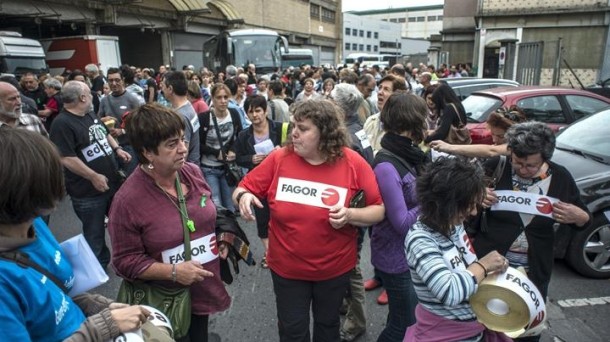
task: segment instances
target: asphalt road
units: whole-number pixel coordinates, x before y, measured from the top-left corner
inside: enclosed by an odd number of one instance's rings
[[[610,315],[610,280],[596,280],[583,278],[559,260],[555,266],[547,303],[548,323],[549,328],[543,332],[542,342],[569,342],[601,342],[610,340],[610,325],[607,320]],[[227,311],[210,317],[210,341],[236,342],[249,341],[278,341],[274,295],[269,271],[258,266],[248,267],[241,263],[240,274],[236,276],[233,284],[227,287],[232,299],[232,306]],[[60,242],[81,232],[81,224],[74,214],[69,199],[65,199],[51,217],[50,227]],[[378,306],[375,300],[380,290],[374,290],[366,295],[367,331],[358,341],[374,341],[384,328],[387,311],[387,306]],[[254,224],[240,221],[252,244],[252,250],[258,262],[262,256],[262,245],[257,236]],[[120,280],[109,267],[110,281],[94,291],[112,298],[116,296]],[[362,267],[366,279],[374,273],[370,264],[370,256],[367,238],[362,253]]]

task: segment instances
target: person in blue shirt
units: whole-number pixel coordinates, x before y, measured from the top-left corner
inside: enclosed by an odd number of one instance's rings
[[[147,321],[149,313],[144,307],[114,303],[109,299],[99,295],[83,294],[71,298],[67,293],[75,283],[72,268],[55,238],[40,216],[48,215],[63,197],[65,192],[63,170],[57,150],[49,140],[34,132],[13,129],[3,126],[0,130],[0,187],[3,193],[0,199],[0,278],[0,330],[3,341],[105,341],[141,327],[142,323]],[[32,267],[20,265],[5,258],[16,253],[26,256],[46,272],[41,273]]]

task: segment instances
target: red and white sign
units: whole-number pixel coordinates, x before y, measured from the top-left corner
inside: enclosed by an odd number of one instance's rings
[[[307,181],[298,179],[279,177],[276,195],[276,201],[281,201],[301,204],[324,208],[330,208],[339,205],[345,205],[348,190],[345,188],[323,183]]]
[[[517,191],[503,190],[496,190],[495,193],[498,198],[498,202],[489,208],[492,210],[497,210],[510,211],[547,217],[552,218],[553,204],[559,202],[559,199],[543,195]]]

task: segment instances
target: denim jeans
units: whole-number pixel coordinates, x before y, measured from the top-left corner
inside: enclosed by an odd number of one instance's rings
[[[201,166],[202,170],[204,174],[206,182],[208,183],[211,189],[212,193],[212,200],[216,207],[223,207],[235,213],[235,207],[233,203],[231,198],[234,188],[230,187],[227,183],[224,170],[220,169],[210,168],[205,166]]]
[[[74,211],[82,223],[83,234],[94,254],[105,270],[110,261],[110,251],[106,244],[105,233],[105,216],[107,215],[114,192],[112,189],[104,193],[93,197],[77,198],[72,197],[71,199]]]
[[[337,277],[322,281],[297,280],[284,278],[272,271],[272,278],[276,302],[280,342],[308,342],[312,341],[319,342],[336,342],[340,340],[340,318],[339,309],[349,285],[350,272],[344,274]],[[313,329],[313,340],[310,333],[310,309],[314,320]]]
[[[381,278],[384,287],[387,292],[389,309],[386,326],[377,340],[379,342],[402,342],[404,338],[407,327],[416,322],[415,313],[415,308],[418,302],[416,294],[412,284],[410,272],[406,272],[395,274],[386,273],[377,269],[376,272]]]

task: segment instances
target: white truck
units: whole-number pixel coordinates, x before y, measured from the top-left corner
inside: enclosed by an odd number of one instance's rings
[[[0,31],[0,74],[11,74],[18,78],[27,72],[31,72],[37,75],[48,72],[44,51],[40,43],[36,40],[25,38],[18,32],[4,31]]]

